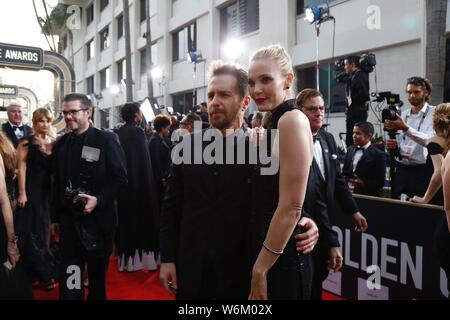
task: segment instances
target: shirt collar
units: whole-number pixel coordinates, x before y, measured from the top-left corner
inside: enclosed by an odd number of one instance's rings
[[[426,102],[423,107],[419,112],[419,113],[424,114],[426,113],[427,109],[429,106],[428,102]],[[411,114],[411,109],[410,107],[407,111],[407,115],[410,116]]]
[[[15,127],[15,126],[19,127],[23,126],[23,123],[21,123],[18,125],[16,125],[12,123],[8,120],[9,125],[10,123],[11,128]]]

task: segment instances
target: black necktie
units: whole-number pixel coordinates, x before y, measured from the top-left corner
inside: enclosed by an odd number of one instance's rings
[[[21,131],[25,130],[23,128],[23,126],[13,126],[13,131],[16,131],[18,129]]]

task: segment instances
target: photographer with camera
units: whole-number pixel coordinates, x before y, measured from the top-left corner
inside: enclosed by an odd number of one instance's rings
[[[391,198],[399,198],[401,194],[405,194],[410,197],[417,195],[424,195],[433,172],[433,168],[431,163],[427,163],[427,152],[426,145],[428,140],[436,134],[433,128],[433,116],[435,107],[428,104],[432,89],[430,81],[421,77],[412,77],[407,80],[406,92],[411,108],[401,112],[401,115],[396,117],[396,120],[385,120],[385,130],[392,132],[400,131],[395,138],[391,137],[387,142],[387,148],[389,152],[393,152],[398,148],[399,155],[395,157],[393,174],[391,177],[392,181],[391,186]]]
[[[117,223],[117,214],[115,206],[115,200],[119,192],[127,183],[125,159],[124,153],[115,134],[99,130],[90,126],[90,119],[92,115],[92,105],[90,99],[84,94],[72,93],[65,96],[62,106],[62,113],[67,126],[70,132],[61,137],[55,144],[53,156],[54,176],[53,188],[52,229],[53,234],[58,233],[61,224],[60,248],[61,252],[60,285],[60,299],[67,300],[80,300],[84,298],[81,273],[87,263],[89,281],[89,290],[88,299],[106,299],[106,275],[109,259],[112,249],[113,239]]]
[[[370,100],[369,89],[369,83],[368,74],[360,69],[359,66],[360,56],[350,56],[345,59],[345,72],[350,78],[347,83],[347,99],[346,122],[346,143],[347,147],[353,144],[353,129],[355,124],[359,122],[366,121],[368,117],[368,109]]]

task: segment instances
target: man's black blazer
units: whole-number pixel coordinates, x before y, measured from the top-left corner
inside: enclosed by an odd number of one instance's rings
[[[350,86],[352,103],[349,107],[350,110],[355,111],[367,111],[366,106],[365,108],[365,103],[370,100],[369,89],[369,83],[368,74],[358,69],[352,76],[349,84]]]
[[[16,136],[9,122],[8,121],[2,124],[2,129],[10,141],[11,141],[15,148],[17,148],[19,141]],[[23,125],[23,134],[24,132],[23,138],[25,138],[31,135],[32,135],[32,129],[31,127],[27,125]]]
[[[347,178],[351,178],[355,175],[364,182],[364,187],[355,187],[354,193],[357,193],[369,195],[378,196],[384,184],[386,169],[386,154],[382,151],[371,145],[365,150],[361,159],[353,172],[353,161],[356,151],[356,147],[352,144],[348,149],[343,168],[343,173]]]
[[[95,128],[89,128],[84,141],[84,145],[95,148],[100,149],[100,155],[92,170],[93,175],[89,180],[92,195],[96,196],[98,201],[96,209],[91,213],[96,219],[98,225],[104,234],[113,234],[117,225],[117,213],[115,202],[119,192],[121,192],[127,184],[126,162],[124,153],[116,134],[99,130]],[[60,222],[62,225],[73,224],[73,219],[71,211],[64,206],[63,202],[65,189],[66,185],[67,155],[69,151],[70,137],[71,133],[67,133],[56,142],[53,152],[54,180],[54,195],[51,219],[53,223]]]
[[[325,171],[326,195],[321,195],[326,201],[326,210],[317,210],[317,202],[319,198],[316,193],[319,192],[316,188],[317,181],[315,179],[321,178],[311,174],[308,181],[307,190],[305,198],[304,208],[311,216],[314,221],[318,224],[320,231],[321,242],[330,247],[339,246],[337,235],[332,229],[332,221],[333,211],[336,199],[341,206],[344,213],[351,215],[359,211],[358,207],[349,190],[345,178],[342,176],[339,162],[337,158],[337,146],[333,136],[322,128],[317,135],[322,147]]]
[[[205,269],[214,272],[218,292],[231,295],[227,298],[247,299],[249,283],[252,269],[248,270],[248,253],[245,246],[248,236],[247,230],[251,212],[251,177],[253,170],[253,166],[245,164],[190,164],[186,162],[177,165],[177,160],[172,159],[175,163],[171,165],[167,188],[162,208],[161,225],[161,262],[171,262],[176,264],[178,287],[177,297],[183,299],[190,299],[195,298],[202,294],[201,290],[202,280],[205,276]],[[197,138],[201,138],[206,130],[183,137],[183,141],[175,146],[172,153],[176,155],[183,146],[192,145]],[[202,153],[210,143],[203,141],[199,148]],[[194,158],[195,151],[191,151],[190,160]]]

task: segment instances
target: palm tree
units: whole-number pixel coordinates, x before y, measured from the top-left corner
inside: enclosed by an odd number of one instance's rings
[[[426,0],[426,77],[433,83],[433,90],[431,99],[431,103],[435,105],[443,101],[445,72],[446,68],[446,28],[447,6],[447,0]]]
[[[132,84],[133,86],[132,74],[131,51],[131,42],[130,27],[129,4],[128,0],[123,0],[123,12],[125,40],[126,67],[126,98],[127,102],[133,102],[133,89]]]
[[[154,94],[153,91],[153,83],[151,73],[152,62],[151,41],[151,33],[150,12],[150,0],[145,0],[146,25],[146,60],[147,74],[147,78],[148,98],[152,98]]]

